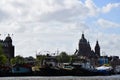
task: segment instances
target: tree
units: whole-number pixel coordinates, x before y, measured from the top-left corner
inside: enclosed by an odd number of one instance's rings
[[[41,65],[44,59],[45,59],[46,55],[37,55],[36,61],[37,59],[37,65],[41,66],[40,65],[40,63]]]
[[[1,56],[0,54],[0,64],[2,65],[6,64],[7,60],[6,56],[2,54]]]
[[[0,45],[0,55],[4,54],[3,53],[3,50],[1,44]]]
[[[73,55],[69,55],[70,57],[70,63],[73,63],[75,60],[76,62],[77,56]]]
[[[21,56],[20,55],[16,56],[16,57],[11,59],[11,64],[21,64],[25,63],[24,58]]]
[[[7,60],[7,57],[4,55],[3,50],[1,44],[0,45],[0,64],[2,65],[6,64]]]
[[[65,63],[70,61],[70,56],[65,52],[61,52],[60,55],[57,56],[58,60],[58,61],[63,63],[64,62]]]

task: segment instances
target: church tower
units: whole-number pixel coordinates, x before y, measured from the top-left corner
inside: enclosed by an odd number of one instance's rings
[[[8,35],[5,39],[2,44],[4,54],[8,57],[6,58],[12,59],[10,58],[14,58],[14,46],[12,44],[12,40],[9,34]]]
[[[91,54],[91,48],[89,43],[84,36],[84,34],[82,34],[80,41],[79,39],[79,43],[78,48],[79,46],[78,54],[76,55],[80,56],[89,57]]]
[[[95,54],[98,56],[100,56],[100,47],[98,41],[96,41],[95,50]]]

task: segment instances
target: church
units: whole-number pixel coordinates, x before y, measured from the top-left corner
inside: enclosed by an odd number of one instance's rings
[[[99,58],[100,56],[100,48],[99,43],[97,40],[96,43],[94,50],[92,50],[90,45],[89,40],[88,42],[84,35],[83,33],[80,40],[79,39],[78,49],[76,53],[75,54],[76,56],[83,57],[91,59],[92,58]]]
[[[8,59],[14,58],[14,45],[12,44],[12,40],[10,36],[10,34],[8,34],[8,36],[4,39],[6,40],[1,40],[0,38],[0,44],[3,50],[3,52]]]

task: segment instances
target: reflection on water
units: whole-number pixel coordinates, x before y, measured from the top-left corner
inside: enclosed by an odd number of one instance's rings
[[[0,77],[0,80],[120,80],[120,75],[116,75],[112,76],[96,76],[92,77],[94,76],[90,77],[82,77],[68,76],[54,77]]]

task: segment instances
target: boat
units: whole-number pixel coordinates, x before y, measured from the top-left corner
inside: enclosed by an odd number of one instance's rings
[[[10,75],[11,73],[11,67],[7,66],[1,66],[0,64],[0,77]]]
[[[83,59],[75,59],[73,60],[69,63],[62,63],[63,67],[58,66],[60,65],[56,58],[56,57],[51,56],[47,56],[43,61],[42,63],[42,67],[40,68],[39,75],[42,76],[93,76],[104,75],[108,75],[108,73],[106,73],[103,71],[98,70],[93,66],[90,64],[89,60]]]
[[[10,68],[8,72],[6,71],[4,75],[3,74],[0,74],[0,76],[99,76],[110,75],[110,71],[107,71],[107,67],[105,70],[100,70],[100,67],[96,69],[95,67],[90,64],[90,60],[86,59],[77,58],[73,59],[72,60],[70,63],[59,63],[56,57],[57,56],[52,56],[48,55],[42,60],[40,68],[36,70],[32,71],[32,66],[28,64],[16,64]],[[0,71],[0,73],[4,72],[2,71]]]
[[[9,67],[4,67],[0,68],[0,77],[14,76],[32,76],[33,72],[32,73],[31,65],[27,64],[16,64],[10,67],[8,66]]]
[[[78,59],[73,59],[73,62],[72,60],[71,64],[74,68],[72,70],[72,75],[75,76],[90,76],[103,75],[103,74],[98,72],[94,67],[94,66],[91,65],[89,61],[89,60],[77,58]]]
[[[114,71],[113,70],[112,66],[108,66],[102,65],[103,66],[96,67],[97,71],[103,73],[107,75],[109,75],[113,74]]]
[[[26,74],[26,76],[31,74],[32,72],[31,65],[29,64],[24,64],[26,63],[22,64],[17,64],[13,65],[11,71],[13,72],[11,72],[13,76],[17,76],[21,75],[25,76]]]
[[[116,74],[120,74],[120,65],[117,65],[114,69],[114,73]]]
[[[47,56],[42,62],[41,66],[39,70],[40,70],[37,74],[39,73],[39,76],[64,76],[69,75],[69,71],[71,71],[60,67],[60,63],[58,61],[55,56],[53,56],[47,55]]]

